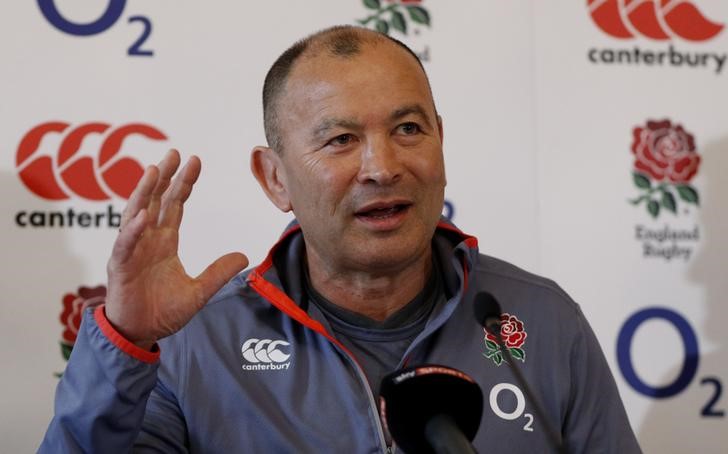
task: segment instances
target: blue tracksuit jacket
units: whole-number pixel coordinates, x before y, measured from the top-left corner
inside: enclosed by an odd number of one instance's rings
[[[54,415],[39,451],[43,453],[72,452],[111,453],[133,452],[370,453],[388,452],[374,397],[356,360],[334,337],[326,325],[315,321],[301,306],[305,298],[301,290],[300,259],[303,252],[303,237],[295,223],[283,236],[262,264],[235,277],[179,332],[159,342],[159,352],[143,351],[121,337],[104,318],[103,307],[86,314],[74,349],[57,390]],[[442,264],[443,280],[452,297],[434,308],[424,329],[402,357],[401,366],[423,363],[442,364],[462,370],[477,381],[484,393],[484,414],[473,445],[482,453],[543,453],[551,451],[543,421],[538,420],[507,365],[501,361],[473,315],[473,297],[482,290],[492,293],[511,317],[511,345],[524,360],[517,360],[570,453],[636,453],[640,451],[601,349],[579,307],[556,284],[498,260],[478,253],[476,240],[442,220],[433,239],[433,249]]]

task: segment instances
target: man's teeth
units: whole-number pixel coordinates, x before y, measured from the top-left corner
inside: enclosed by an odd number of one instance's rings
[[[400,210],[398,206],[394,206],[389,208],[374,209],[364,213],[366,216],[375,217],[386,217],[391,215]]]

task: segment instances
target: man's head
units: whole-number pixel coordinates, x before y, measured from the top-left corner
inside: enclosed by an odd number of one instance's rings
[[[270,199],[283,211],[293,211],[303,230],[309,263],[329,268],[332,273],[378,270],[386,274],[429,258],[431,240],[442,209],[445,182],[441,123],[435,109],[427,77],[415,56],[400,44],[382,35],[363,29],[348,27],[326,30],[310,37],[285,52],[271,70],[266,80],[266,126],[270,147],[255,147],[251,160],[252,170]]]
[[[363,45],[389,42],[398,46],[414,58],[424,73],[424,69],[419,60],[412,50],[401,42],[387,35],[352,26],[335,26],[315,33],[297,42],[281,54],[268,71],[264,82],[263,93],[264,127],[266,138],[270,147],[280,153],[283,149],[283,144],[280,136],[278,114],[278,103],[284,90],[286,82],[293,66],[300,58],[313,56],[324,53],[344,59],[352,58],[361,53]]]

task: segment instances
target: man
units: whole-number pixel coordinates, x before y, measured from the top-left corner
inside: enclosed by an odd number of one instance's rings
[[[442,149],[443,130],[423,68],[407,47],[383,35],[352,27],[335,27],[311,36],[286,51],[270,69],[264,87],[264,115],[268,146],[253,149],[250,168],[271,201],[281,210],[294,212],[296,219],[261,265],[229,280],[247,266],[247,259],[237,252],[220,258],[195,279],[187,276],[176,253],[183,206],[200,172],[200,161],[193,157],[174,179],[181,158],[174,151],[145,173],[127,206],[108,267],[108,294],[106,306],[86,315],[73,354],[57,392],[56,412],[40,451],[125,452],[131,449],[166,452],[386,452],[391,444],[380,423],[377,408],[378,387],[383,375],[407,364],[435,363],[453,366],[476,378],[487,397],[504,382],[511,389],[486,408],[474,444],[481,452],[548,452],[551,448],[542,421],[533,419],[531,401],[516,414],[523,398],[509,369],[487,358],[485,334],[473,316],[473,296],[485,290],[499,298],[505,311],[519,318],[523,368],[569,452],[640,452],[597,341],[579,309],[554,283],[477,253],[477,241],[440,219],[445,183]]]

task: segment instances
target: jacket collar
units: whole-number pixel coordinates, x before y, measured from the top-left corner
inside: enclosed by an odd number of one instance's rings
[[[301,293],[299,261],[303,252],[303,237],[299,223],[294,220],[285,230],[262,263],[253,269],[246,278],[248,285],[285,314],[306,326],[322,334],[337,344],[339,344],[321,323],[311,318],[301,306],[303,296]],[[468,284],[468,275],[478,256],[478,243],[475,237],[464,233],[446,219],[440,218],[433,240],[433,254],[437,254],[443,269],[445,286],[450,294],[460,296],[466,291]],[[452,308],[445,311],[450,313]]]

